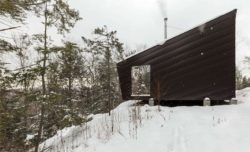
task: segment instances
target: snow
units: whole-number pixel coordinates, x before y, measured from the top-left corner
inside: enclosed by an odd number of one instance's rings
[[[198,28],[200,32],[200,33],[204,33],[206,26],[206,24],[203,24],[198,27]]]
[[[73,126],[57,132],[57,135],[49,139],[40,145],[40,150],[47,149],[44,151],[59,152],[133,152],[202,152],[221,152],[219,151],[233,152],[237,151],[244,152],[250,152],[250,146],[250,87],[236,92],[240,104],[234,105],[213,106],[173,107],[162,107],[145,105],[143,106],[135,106],[137,101],[128,101],[123,103],[113,110],[111,116],[104,114],[91,115],[92,120],[89,122],[80,126]]]
[[[142,97],[146,96],[150,96],[150,94],[133,94],[130,96],[134,97],[133,96],[137,97],[138,96]]]
[[[157,43],[155,44],[157,45],[153,45],[149,47],[146,47],[146,48],[136,52],[136,53],[130,55],[126,57],[125,56],[122,60],[118,61],[121,62],[130,58],[133,56],[134,56],[143,52],[152,48],[156,46],[160,46],[165,44],[166,41],[170,39],[170,38],[162,40],[161,40]],[[171,37],[172,38],[175,36]]]
[[[26,137],[26,141],[32,140],[35,136],[36,135],[31,134],[27,134]]]

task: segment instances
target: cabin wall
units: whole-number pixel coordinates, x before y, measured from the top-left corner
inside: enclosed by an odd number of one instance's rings
[[[142,100],[147,99],[150,97],[136,96],[131,96],[131,66],[150,65],[151,67],[151,97],[155,98],[159,98],[162,100],[201,100],[206,97],[208,97],[213,100],[223,100],[235,97],[235,26],[236,10],[228,13],[206,23],[169,40],[162,45],[158,45],[133,56],[117,64],[117,66],[122,94],[123,100],[136,99]]]

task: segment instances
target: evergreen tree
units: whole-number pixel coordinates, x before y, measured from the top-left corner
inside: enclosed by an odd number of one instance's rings
[[[21,21],[22,23],[26,17],[27,11],[35,11],[39,7],[41,3],[44,3],[44,1],[38,0],[1,0],[0,3],[0,16],[6,17],[7,18],[11,18],[16,21]]]
[[[55,47],[51,48],[57,53],[56,66],[57,64],[57,72],[53,71],[52,75],[56,75],[53,73],[59,73],[51,79],[55,80],[55,77],[60,81],[62,90],[61,89],[61,93],[62,99],[61,100],[62,104],[60,105],[64,108],[59,108],[63,114],[63,118],[61,118],[62,122],[60,122],[60,128],[73,125],[79,124],[84,120],[78,115],[82,113],[80,109],[81,105],[78,93],[79,87],[73,82],[79,82],[79,78],[84,77],[84,62],[81,55],[82,50],[77,46],[77,44],[70,42],[66,42],[65,41],[64,46],[59,47]]]
[[[8,142],[10,144],[3,144],[5,149],[9,149],[10,151],[14,151],[18,150],[25,151],[26,148],[25,143],[25,139],[30,130],[29,125],[30,127],[29,118],[29,113],[28,113],[30,101],[29,97],[32,93],[31,92],[31,81],[35,80],[37,75],[35,74],[36,72],[26,66],[26,62],[28,58],[25,54],[31,42],[27,38],[27,36],[20,36],[19,38],[15,38],[13,46],[15,47],[16,54],[20,62],[20,68],[13,71],[9,71],[4,73],[0,80],[1,96],[2,94],[1,103],[1,107],[0,111],[1,115],[1,122],[0,129],[2,134],[0,136],[0,141]],[[7,139],[4,137],[10,137]]]
[[[98,81],[97,86],[100,88],[101,92],[98,92],[100,98],[97,102],[102,103],[101,107],[107,107],[102,110],[110,112],[108,113],[110,114],[111,109],[115,107],[114,106],[118,104],[120,95],[119,93],[117,72],[116,71],[116,66],[115,62],[123,59],[123,51],[124,53],[123,45],[116,36],[117,31],[108,31],[106,26],[102,27],[104,28],[96,28],[94,31],[95,38],[92,40],[87,39],[83,37],[84,42],[88,45],[86,50],[91,53],[94,58],[93,58],[97,64],[95,71],[94,69],[95,75],[95,80],[91,80],[94,81]],[[91,74],[94,71],[92,70]]]
[[[24,107],[20,106],[19,99],[22,96],[17,92],[9,92],[5,91],[7,92],[1,92],[0,103],[0,147],[1,151],[25,151],[25,145],[24,140],[26,137],[26,128],[23,120],[25,116],[24,110],[25,111]]]
[[[40,54],[41,54],[41,58],[40,62],[41,64],[40,68],[41,72],[40,71],[42,82],[41,103],[41,111],[39,123],[38,133],[36,141],[35,152],[38,152],[39,144],[41,142],[44,122],[44,117],[46,108],[45,108],[50,97],[49,93],[47,90],[45,79],[46,79],[46,74],[48,63],[49,55],[51,52],[49,47],[48,34],[48,28],[52,27],[56,28],[59,34],[64,34],[65,32],[69,32],[72,27],[74,27],[75,23],[79,20],[81,19],[79,15],[79,12],[73,9],[71,9],[65,0],[42,0],[40,1],[45,3],[43,5],[42,3],[43,9],[42,13],[38,13],[38,15],[43,17],[44,19],[43,23],[44,27],[44,32],[43,34],[39,34],[35,36],[38,41],[43,44],[39,47],[37,49]]]
[[[236,68],[236,88],[237,90],[242,89],[242,81],[243,77],[241,72],[237,66]]]
[[[242,80],[242,88],[244,88],[248,87],[248,83],[247,78],[245,75]]]

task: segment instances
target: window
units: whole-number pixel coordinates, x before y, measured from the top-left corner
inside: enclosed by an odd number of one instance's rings
[[[150,65],[144,65],[140,66],[133,66],[132,69],[131,73],[132,83],[132,96],[150,96]]]

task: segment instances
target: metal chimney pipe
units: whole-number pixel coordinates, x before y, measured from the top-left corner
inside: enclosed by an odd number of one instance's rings
[[[167,39],[167,22],[168,18],[164,18],[164,38]]]

